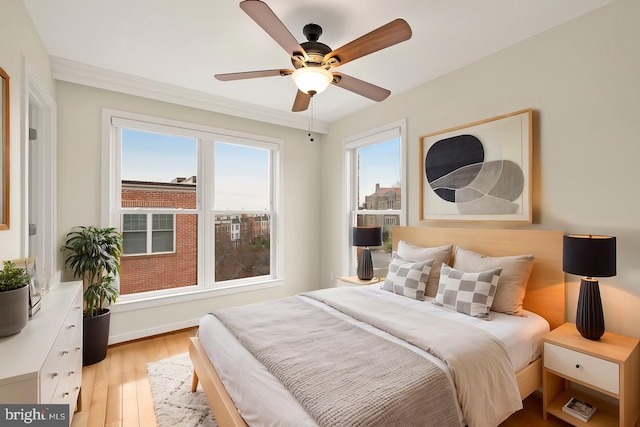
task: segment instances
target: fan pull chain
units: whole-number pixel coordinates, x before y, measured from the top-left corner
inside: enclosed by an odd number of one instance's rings
[[[314,104],[313,100],[313,96],[311,96],[310,103],[310,114],[308,132],[309,141],[314,143],[314,139],[312,136],[311,132],[313,128],[313,104]]]

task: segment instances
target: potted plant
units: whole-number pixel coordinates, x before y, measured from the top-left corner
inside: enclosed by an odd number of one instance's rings
[[[28,321],[29,301],[29,291],[28,286],[30,277],[25,268],[17,267],[12,261],[3,261],[3,270],[0,270],[0,338],[18,333],[25,327]]]
[[[107,306],[117,300],[118,290],[115,284],[115,279],[120,271],[120,257],[122,250],[122,235],[113,228],[102,228],[79,226],[68,233],[62,250],[66,253],[65,264],[72,270],[75,277],[83,280],[84,309],[83,324],[83,365],[87,366],[103,360],[106,356],[108,342],[110,318],[110,311]]]

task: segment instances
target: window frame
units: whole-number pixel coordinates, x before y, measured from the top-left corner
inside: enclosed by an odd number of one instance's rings
[[[124,240],[124,234],[128,232],[140,232],[144,231],[146,235],[146,247],[145,252],[135,253],[125,253],[123,248],[122,257],[151,256],[175,253],[176,251],[176,213],[141,212],[129,212],[122,215],[146,215],[146,226],[145,230],[132,230],[124,231],[124,224],[121,229]],[[153,231],[168,231],[166,230],[153,230],[153,215],[171,215],[172,217],[173,228],[171,229],[172,235],[172,251],[163,251],[153,252]]]
[[[174,251],[176,234],[175,221],[178,214],[198,214],[198,261],[197,282],[195,286],[168,289],[135,294],[121,295],[113,307],[115,311],[125,311],[203,298],[201,294],[222,295],[283,285],[283,268],[282,207],[282,161],[284,144],[281,139],[218,128],[204,125],[111,109],[103,108],[102,113],[102,201],[101,220],[102,226],[121,229],[121,218],[123,213],[174,214]],[[213,170],[215,142],[232,143],[269,150],[269,197],[270,203],[269,210],[259,212],[270,216],[271,265],[270,275],[216,282],[213,267],[214,263],[204,261],[215,257],[215,226],[213,220],[218,213],[228,214],[232,212],[253,213],[250,211],[213,210]],[[123,208],[121,204],[120,164],[121,154],[120,128],[175,135],[197,139],[198,183],[210,181],[209,185],[197,185],[196,190],[196,209],[167,209]],[[144,256],[155,256],[154,252]]]
[[[344,174],[345,178],[344,195],[343,236],[342,242],[343,266],[343,275],[351,276],[356,274],[356,248],[352,246],[352,228],[356,223],[357,215],[379,215],[398,214],[400,219],[400,226],[405,226],[407,222],[407,165],[406,158],[407,154],[406,117],[370,130],[343,139]],[[358,190],[357,149],[387,141],[398,137],[400,141],[400,154],[401,210],[364,210],[358,209]]]

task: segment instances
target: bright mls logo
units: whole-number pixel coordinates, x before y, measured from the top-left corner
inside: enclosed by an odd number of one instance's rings
[[[69,405],[65,404],[38,405],[4,404],[0,404],[0,425],[4,427],[18,426],[69,427]]]

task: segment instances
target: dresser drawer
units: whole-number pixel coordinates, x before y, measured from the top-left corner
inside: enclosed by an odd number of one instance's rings
[[[81,385],[82,371],[82,351],[71,351],[69,355],[65,359],[65,366],[62,368],[56,388],[51,401],[52,404],[68,404],[72,405],[76,398]]]
[[[544,367],[566,376],[600,388],[608,391],[617,395],[620,391],[619,385],[619,378],[620,368],[618,364],[559,346],[545,342],[544,345]]]
[[[58,387],[58,382],[66,379],[68,372],[73,366],[77,357],[77,354],[81,352],[82,328],[82,321],[81,294],[78,294],[71,309],[67,314],[62,324],[40,373],[40,403],[55,403],[58,399],[54,397],[54,392]]]
[[[67,346],[58,339],[55,340],[53,347],[45,361],[39,375],[40,387],[40,403],[51,403],[53,395],[61,376],[66,363],[66,355],[63,351]]]
[[[51,401],[52,404],[69,404],[73,410],[81,384],[81,375],[82,363],[81,356],[69,360],[69,364],[64,368],[59,380]]]

